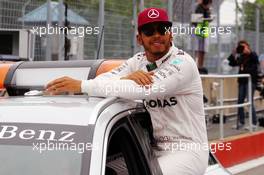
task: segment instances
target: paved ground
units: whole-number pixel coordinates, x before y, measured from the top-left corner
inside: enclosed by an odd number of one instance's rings
[[[242,173],[236,174],[237,175],[263,175],[264,173],[264,165],[262,166],[260,166],[250,170],[246,171]]]
[[[242,129],[238,130],[234,129],[232,129],[232,126],[236,124],[236,117],[228,117],[228,119],[224,125],[224,137],[231,136],[239,135],[245,133],[249,132],[248,130]],[[207,123],[207,127],[208,137],[209,141],[213,140],[217,140],[221,137],[220,136],[219,124],[214,124],[210,119],[208,125]],[[257,131],[262,130],[264,130],[264,128],[259,126]],[[258,116],[264,116],[264,115],[263,111],[262,113],[258,113]],[[248,118],[246,118],[246,126],[248,123]],[[262,174],[264,175],[264,173]]]

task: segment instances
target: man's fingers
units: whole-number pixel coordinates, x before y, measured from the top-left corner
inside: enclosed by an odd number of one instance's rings
[[[138,72],[136,72],[134,76],[135,76],[135,77],[139,83],[137,84],[141,85],[145,85],[145,81],[144,80]]]
[[[143,72],[139,72],[138,74],[139,74],[141,79],[144,81],[144,85],[147,85],[152,83],[152,78],[150,76]]]
[[[133,80],[138,84],[140,85],[144,85],[144,80],[143,82],[138,74],[134,74],[133,76]]]
[[[152,74],[153,76],[154,72],[146,72],[139,70],[141,71],[137,71],[125,77],[120,78],[123,79],[129,79],[134,81],[138,84],[144,86],[145,86],[149,85],[153,83],[153,81]]]
[[[142,73],[146,76],[147,76],[148,79],[152,82],[153,82],[153,78],[152,77],[154,74],[154,72],[146,72],[142,71]]]
[[[136,75],[137,79],[142,83],[139,84],[144,86],[150,83],[149,82],[148,80],[143,73],[139,72],[137,72]]]
[[[45,91],[46,94],[54,95],[58,95],[66,92],[73,93],[80,93],[81,91],[81,80],[77,80],[67,77],[64,77],[57,79],[48,84]]]
[[[150,72],[140,71],[144,76],[144,77],[148,79],[148,84],[146,85],[149,85],[153,83],[153,77],[152,77],[154,74],[154,72]]]
[[[140,80],[134,77],[128,79],[135,81],[133,82],[135,82],[139,85],[141,85],[142,84]]]
[[[46,88],[48,88],[54,85],[62,82],[66,80],[68,78],[66,77],[61,77],[63,78],[59,78],[54,80],[49,83],[48,84],[47,86],[46,84]]]
[[[56,83],[52,85],[48,88],[45,90],[50,91],[55,90],[61,87],[65,86],[65,82],[58,82],[60,83]]]
[[[69,90],[67,86],[66,87],[63,83],[59,83],[61,84],[58,84],[54,86],[51,87],[45,91],[47,94],[54,95],[59,95],[65,92],[69,92]]]

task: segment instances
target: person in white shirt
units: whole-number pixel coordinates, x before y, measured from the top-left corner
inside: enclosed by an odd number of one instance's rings
[[[156,8],[147,8],[138,15],[138,31],[137,40],[144,48],[145,52],[141,52],[135,55],[119,67],[109,72],[100,75],[94,79],[88,80],[76,80],[69,77],[65,77],[54,80],[47,85],[46,91],[52,94],[59,94],[65,92],[79,93],[81,92],[86,93],[90,96],[97,96],[106,97],[111,96],[134,100],[143,100],[145,106],[150,114],[154,130],[153,133],[159,149],[156,152],[161,169],[164,175],[201,175],[205,172],[208,162],[208,145],[203,104],[203,94],[201,81],[196,64],[192,58],[186,53],[173,46],[172,41],[172,35],[170,31],[172,24],[168,19],[167,12],[162,9]]]

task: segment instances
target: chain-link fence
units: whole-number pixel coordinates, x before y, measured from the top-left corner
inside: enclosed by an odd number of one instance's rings
[[[133,1],[131,0],[123,0],[121,4],[120,1],[116,0],[114,1],[106,1],[105,4],[105,20],[104,27],[105,25],[104,38],[104,55],[105,57],[118,58],[126,58],[130,56],[131,56],[132,50],[133,48],[132,43],[134,35],[133,34]]]
[[[244,5],[244,20],[245,18],[244,27],[244,36],[241,36],[241,37],[246,39],[249,43],[251,46],[251,48],[259,54],[264,53],[264,10],[264,6],[260,4],[259,5],[255,4],[252,4],[248,2],[245,2]]]
[[[0,0],[0,28],[19,29],[31,29],[34,27],[47,27],[48,8],[50,8],[51,22],[51,26],[57,26],[64,25],[65,21],[65,11],[64,8],[61,12],[62,20],[63,20],[61,25],[59,19],[59,15],[60,9],[59,2],[55,1],[51,2],[50,7],[47,2],[48,1],[42,0]],[[98,2],[67,1],[68,10],[69,14],[78,15],[79,19],[75,18],[77,20],[83,19],[87,21],[87,24],[93,28],[98,26]],[[63,52],[64,50],[64,43],[65,39],[63,37],[62,43],[58,43],[59,38],[53,35],[51,40],[48,40],[47,34],[42,36],[36,35],[35,50],[35,60],[46,60],[46,55],[47,47],[51,47],[51,54],[54,60],[56,60],[60,51]],[[97,46],[97,39],[98,35],[84,35],[86,36],[79,39],[82,39],[84,56],[83,57],[87,59],[92,59],[95,57]],[[80,26],[77,21],[69,21],[69,26]],[[60,44],[61,47],[57,46]]]
[[[143,7],[160,7],[168,10],[170,17],[173,21],[175,26],[180,25],[190,26],[191,15],[194,11],[197,0],[105,0],[103,11],[102,9],[102,0],[64,0],[51,1],[50,6],[47,0],[0,0],[0,28],[14,29],[31,29],[35,26],[41,26],[46,27],[49,20],[51,26],[65,26],[66,23],[69,27],[78,27],[82,26],[89,27],[93,30],[92,34],[87,34],[83,37],[67,36],[70,41],[63,36],[36,36],[35,49],[35,60],[47,60],[48,54],[50,54],[52,60],[63,58],[65,50],[69,52],[69,59],[97,59],[99,51],[103,52],[102,57],[107,58],[130,58],[139,48],[135,39],[137,14]],[[243,7],[241,3],[236,10],[240,21],[244,14],[245,23],[240,22],[231,26],[232,34],[221,36],[220,40],[215,37],[209,37],[209,51],[206,55],[206,66],[210,72],[217,72],[223,59],[227,57],[231,52],[233,47],[235,47],[236,41],[242,38],[248,40],[254,50],[258,50],[259,54],[264,52],[264,30],[263,7],[259,6],[251,5],[246,2]],[[191,41],[192,35],[174,35],[174,44],[194,56],[194,51]],[[212,13],[215,17],[213,22],[210,23],[211,26],[217,26],[218,11],[221,3],[225,1],[235,2],[237,0],[213,0]],[[99,32],[94,32],[96,27],[101,27]],[[259,18],[257,18],[257,12],[259,12]],[[67,24],[64,17],[67,16]],[[257,20],[260,22],[256,25]],[[63,3],[62,7],[59,3]],[[67,9],[64,5],[67,4]],[[50,15],[50,20],[47,19]],[[102,31],[102,25],[104,30]],[[67,48],[71,46],[71,49]]]

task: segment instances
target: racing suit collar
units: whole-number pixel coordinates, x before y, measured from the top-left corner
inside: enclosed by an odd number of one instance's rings
[[[162,57],[158,60],[156,61],[155,62],[158,68],[162,63],[163,63],[169,59],[173,52],[173,51],[177,51],[177,48],[173,45],[172,45],[167,53]]]

